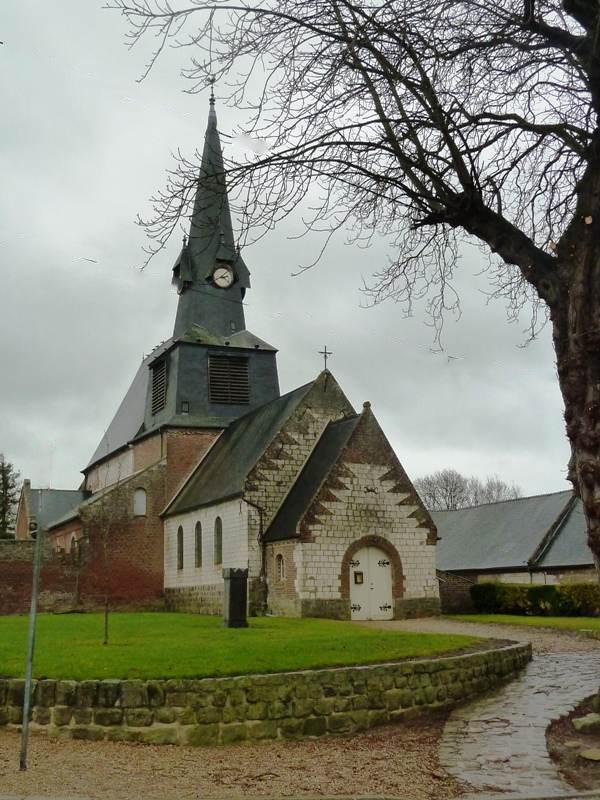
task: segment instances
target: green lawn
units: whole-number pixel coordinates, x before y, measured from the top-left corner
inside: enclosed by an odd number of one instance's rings
[[[472,622],[506,624],[533,627],[552,628],[562,630],[591,630],[600,632],[600,618],[594,617],[559,617],[483,614],[470,614],[468,615],[447,615],[447,618],[461,621]]]
[[[252,618],[248,629],[224,629],[220,618],[177,613],[113,613],[110,617],[110,644],[102,646],[103,618],[101,614],[40,615],[38,619],[34,673],[35,677],[73,679],[201,677],[270,672],[359,663],[370,663],[424,656],[467,648],[480,641],[474,637],[397,632],[364,627],[349,622],[309,619]],[[28,617],[0,617],[0,677],[22,676],[24,672]]]

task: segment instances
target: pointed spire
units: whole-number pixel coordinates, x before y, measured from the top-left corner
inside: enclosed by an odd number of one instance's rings
[[[224,172],[223,157],[217,123],[214,92],[211,85],[208,120],[201,165],[191,221],[189,237],[173,269],[174,281],[178,284],[180,297],[174,331],[174,337],[183,336],[195,324],[217,334],[226,335],[245,328],[242,300],[246,289],[250,286],[249,273],[241,257],[236,250]],[[211,277],[216,265],[223,262],[233,267],[236,277],[234,285],[228,289],[221,289],[214,286]]]

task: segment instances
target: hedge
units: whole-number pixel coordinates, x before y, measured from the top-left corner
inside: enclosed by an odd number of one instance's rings
[[[542,585],[508,584],[496,582],[473,584],[470,590],[473,603],[477,612],[486,613],[559,616],[600,616],[600,585],[591,582],[559,585]]]

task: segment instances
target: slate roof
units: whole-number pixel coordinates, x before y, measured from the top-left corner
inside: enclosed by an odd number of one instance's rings
[[[552,568],[566,566],[586,566],[593,562],[593,558],[587,543],[587,529],[581,500],[576,499],[553,539],[549,547],[543,550],[537,562],[537,566],[544,568]]]
[[[242,494],[246,477],[282,426],[313,386],[311,382],[270,402],[234,421],[221,435],[192,474],[188,481],[165,511],[165,517],[181,513],[231,497]]]
[[[143,425],[145,410],[147,387],[149,377],[148,358],[143,361],[138,370],[116,413],[91,458],[85,469],[125,446],[137,435]]]
[[[577,503],[573,504],[572,491],[554,493],[483,505],[454,511],[431,512],[440,538],[437,545],[437,568],[444,571],[503,570],[588,565],[593,563],[591,552],[585,543],[585,523],[582,514],[577,513]]]
[[[323,433],[297,478],[294,484],[265,533],[265,541],[278,541],[296,536],[297,527],[319,490],[323,482],[338,459],[360,420],[360,414],[346,419],[330,422]]]
[[[150,367],[154,361],[170,349],[178,340],[171,337],[156,348],[142,361],[131,384],[106,431],[84,470],[124,447],[138,436],[145,433],[144,422],[148,385],[150,378]],[[210,333],[195,325],[180,341],[219,346],[225,346],[266,351],[277,352],[273,346],[246,330],[236,332],[227,337]],[[195,417],[190,414],[180,417],[175,417],[168,422],[175,427],[223,427],[226,422],[220,417]]]
[[[79,504],[89,496],[89,492],[74,490],[36,489],[31,488],[28,500],[29,513],[31,517],[35,516],[39,527],[46,528],[57,519],[67,515],[77,508]]]

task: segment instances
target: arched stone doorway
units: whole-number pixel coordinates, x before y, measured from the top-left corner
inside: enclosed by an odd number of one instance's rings
[[[403,580],[401,560],[395,548],[389,541],[378,536],[367,536],[353,543],[347,550],[342,563],[341,584],[341,595],[348,602],[351,620],[377,619],[382,620],[394,618],[395,599],[403,596]]]

